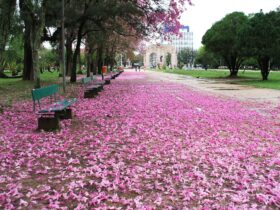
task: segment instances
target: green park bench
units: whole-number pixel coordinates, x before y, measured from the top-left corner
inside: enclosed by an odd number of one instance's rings
[[[111,79],[114,79],[119,76],[122,72],[117,69],[113,69],[111,77]]]
[[[76,101],[76,98],[59,100],[59,86],[57,85],[52,85],[48,86],[32,90],[33,107],[33,111],[36,112],[36,105],[38,105],[39,109],[38,108],[37,114],[39,115],[38,122],[38,129],[48,130],[52,130],[59,129],[59,119],[71,119],[72,117],[71,105]],[[51,100],[46,100],[49,98]]]
[[[86,77],[81,79],[81,82],[84,86],[84,98],[90,98],[94,97],[99,94],[97,93],[103,90],[103,85],[106,83],[102,81],[98,82],[94,76],[91,77]]]

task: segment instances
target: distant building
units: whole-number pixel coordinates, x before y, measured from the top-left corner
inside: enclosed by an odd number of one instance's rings
[[[190,30],[189,26],[182,26],[180,30],[180,35],[173,35],[171,38],[171,45],[174,46],[177,52],[177,53],[183,49],[187,48],[192,49],[193,49],[193,32],[190,32]]]
[[[157,45],[152,45],[146,48],[148,49],[145,50],[144,59],[144,66],[147,68],[160,68],[166,65],[166,58],[169,53],[170,55],[170,61],[169,67],[173,67],[172,68],[177,66],[177,58],[176,49],[171,45],[165,44],[155,44]]]

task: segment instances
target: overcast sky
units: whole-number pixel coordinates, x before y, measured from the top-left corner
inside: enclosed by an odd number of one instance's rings
[[[265,12],[273,10],[280,6],[280,0],[192,0],[194,6],[188,6],[186,12],[182,15],[181,22],[184,25],[189,25],[191,30],[194,34],[194,48],[197,49],[201,46],[201,41],[202,37],[207,30],[217,21],[223,18],[227,14],[236,11],[241,11],[247,14],[259,12],[261,8]]]

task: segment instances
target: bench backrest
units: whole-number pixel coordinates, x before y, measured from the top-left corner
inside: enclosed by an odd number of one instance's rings
[[[55,100],[56,99],[55,97],[59,90],[59,86],[57,85],[49,85],[51,86],[41,87],[43,88],[33,89],[32,91],[33,107],[34,112],[35,110],[35,104],[36,106],[35,102],[37,101],[39,105],[40,108],[40,99],[51,96],[53,96]]]
[[[85,77],[81,79],[81,82],[84,84],[90,83],[92,81],[92,77]]]
[[[96,76],[91,76],[89,77],[85,77],[81,79],[81,83],[85,85],[90,83],[94,80],[96,80]]]
[[[49,85],[51,86],[41,87],[43,88],[33,89],[32,91],[32,95],[33,101],[39,100],[45,97],[51,96],[57,94],[59,90],[59,86],[57,85]]]

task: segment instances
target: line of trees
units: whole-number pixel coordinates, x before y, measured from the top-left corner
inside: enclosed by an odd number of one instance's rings
[[[204,44],[205,48],[200,51],[205,54],[209,51],[208,58],[203,59],[213,59],[212,62],[214,66],[218,62],[222,62],[230,69],[230,76],[237,76],[239,70],[242,64],[256,61],[261,71],[262,77],[263,80],[267,80],[270,70],[274,65],[279,67],[280,51],[280,9],[277,9],[268,13],[261,12],[247,16],[241,12],[234,12],[225,16],[223,19],[215,23],[206,33],[203,37],[202,43]],[[214,59],[218,57],[218,59]]]
[[[62,4],[60,0],[0,0],[0,77],[6,77],[4,70],[7,68],[7,53],[12,47],[12,43],[16,40],[21,40],[23,56],[23,71],[22,76],[23,80],[35,80],[36,86],[40,86],[40,58],[39,51],[43,42],[48,41],[56,49],[60,59],[63,46],[66,50],[66,73],[71,77],[70,81],[75,82],[77,78],[77,67],[81,51],[81,47],[85,46],[87,69],[87,75],[91,72],[96,73],[96,69],[100,72],[103,65],[113,66],[116,53],[122,51],[129,50],[133,50],[142,39],[154,33],[161,33],[167,26],[173,34],[178,32],[180,25],[178,20],[185,7],[184,4],[190,0],[172,0],[168,1],[164,0],[65,0],[64,6],[65,10],[64,22],[66,31],[65,36],[65,43],[61,43],[61,16]]]

